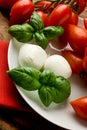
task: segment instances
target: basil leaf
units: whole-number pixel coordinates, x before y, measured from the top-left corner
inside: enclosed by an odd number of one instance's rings
[[[49,106],[53,100],[53,98],[51,92],[51,88],[50,88],[47,86],[42,86],[39,90],[38,88],[38,93],[40,98],[42,102],[45,106]]]
[[[40,78],[40,79],[41,84],[50,85],[48,86],[53,86],[55,83],[56,79],[56,75],[52,72],[48,70],[44,70],[41,75]]]
[[[44,26],[44,24],[40,16],[35,12],[34,11],[30,18],[30,22],[31,26],[33,26],[35,30],[39,30],[43,28]]]
[[[10,34],[14,37],[20,42],[25,42],[23,43],[28,42],[33,39],[34,28],[30,25],[26,23],[25,24],[19,25],[14,25],[10,26],[9,30],[8,30]]]
[[[34,35],[35,42],[44,49],[46,48],[48,44],[48,40],[45,36],[41,30],[40,32],[36,32]]]
[[[62,35],[64,32],[64,30],[62,26],[47,26],[49,27],[45,27],[43,30],[43,32],[45,36],[48,40],[51,40],[58,36]]]
[[[57,103],[63,102],[65,100],[70,96],[71,90],[70,82],[68,80],[61,76],[58,76],[56,79],[55,86],[54,87],[55,89],[53,91],[53,97],[54,97],[53,101]]]
[[[8,74],[15,83],[21,87],[27,90],[33,91],[31,90],[38,90],[36,89],[40,88],[41,85],[39,81],[40,73],[41,75],[40,71],[36,70],[38,69],[27,67],[18,67],[16,68],[15,68],[11,70],[10,70],[7,72]]]

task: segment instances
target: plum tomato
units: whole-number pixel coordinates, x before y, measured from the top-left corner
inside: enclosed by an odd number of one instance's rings
[[[12,7],[10,13],[10,18],[9,22],[10,20],[10,25],[16,24],[20,24],[24,22],[29,19],[34,10],[34,6],[33,2],[32,2],[29,0],[18,0]]]
[[[68,22],[71,16],[72,12],[71,8],[67,5],[65,4],[58,4],[56,7],[56,9],[55,7],[49,16],[48,19],[48,24],[46,25],[51,26],[56,26],[64,24]]]
[[[83,70],[83,58],[76,54],[74,51],[70,50],[62,50],[61,53],[64,58],[68,61],[71,67],[73,73],[76,74],[80,74]]]
[[[75,52],[76,50],[76,53],[83,55],[84,55],[85,48],[87,47],[87,30],[84,28],[76,25],[70,24],[66,24],[68,25],[64,27],[66,35],[67,40],[69,43],[71,47]]]
[[[70,103],[72,107],[78,116],[83,119],[87,120],[87,96],[85,96],[80,98],[79,98],[72,101]]]

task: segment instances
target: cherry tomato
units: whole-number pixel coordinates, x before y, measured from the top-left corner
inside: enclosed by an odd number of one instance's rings
[[[13,5],[13,4],[17,2],[19,0],[8,0],[10,1],[6,0],[0,0],[0,7],[10,9]]]
[[[35,10],[42,11],[46,13],[49,13],[51,11],[51,7],[50,9],[52,2],[48,1],[44,1],[46,0],[38,2],[35,4]]]
[[[44,25],[45,28],[47,25],[47,21],[48,19],[45,13],[41,11],[37,11],[38,15],[39,14],[43,21]]]
[[[64,24],[69,21],[70,17],[71,17],[72,11],[68,5],[64,4],[58,4],[56,8],[52,11],[48,18],[48,26],[56,26]]]
[[[78,53],[84,55],[85,46],[86,48],[87,46],[87,30],[79,26],[70,24],[67,24],[65,27],[65,31],[67,39],[72,49]]]
[[[18,1],[12,6],[10,14],[10,25],[23,23],[24,22],[28,19],[29,19],[31,15],[34,10],[34,4],[29,0],[20,0]]]
[[[69,23],[72,24],[77,25],[78,23],[78,15],[76,13],[72,12],[72,14],[70,18]]]
[[[80,74],[83,70],[83,61],[82,57],[81,57],[71,50],[63,50],[61,53],[64,58],[68,61],[71,67],[73,73],[78,74]]]
[[[83,19],[84,25],[84,26],[87,30],[87,18],[85,18]]]
[[[82,97],[72,101],[70,103],[73,108],[78,116],[83,119],[86,119],[87,121],[87,96],[83,97]]]

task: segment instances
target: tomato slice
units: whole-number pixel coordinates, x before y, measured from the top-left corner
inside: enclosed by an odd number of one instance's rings
[[[70,103],[77,115],[82,118],[87,120],[87,96],[83,97],[82,97],[72,101]]]

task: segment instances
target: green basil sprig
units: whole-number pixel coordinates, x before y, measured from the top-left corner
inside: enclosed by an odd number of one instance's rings
[[[10,34],[14,37],[20,42],[25,43],[31,41],[33,38],[36,42],[36,43],[44,49],[47,47],[48,43],[48,41],[53,39],[58,36],[62,35],[64,32],[64,31],[63,27],[59,26],[54,26],[44,27],[43,21],[42,20],[40,16],[35,12],[33,12],[33,14],[31,16],[30,20],[30,24],[26,23],[21,25],[14,25],[10,26],[8,31],[9,31]]]
[[[7,71],[7,72],[10,77],[16,84],[25,89],[29,91],[32,91],[37,90],[38,92],[38,94],[43,104],[47,107],[53,102],[57,103],[61,103],[62,102],[68,98],[71,92],[71,88],[70,83],[68,80],[61,76],[57,76],[52,72],[48,70],[43,70],[45,71],[41,72],[38,70],[34,68],[28,67],[19,67],[15,68],[11,70]]]
[[[35,90],[37,90],[41,85],[39,81],[39,77],[41,73],[39,73],[41,72],[36,69],[27,67],[18,67],[16,68],[11,70],[7,72],[9,76],[13,79],[15,83],[25,89],[30,91]]]
[[[64,30],[62,26],[47,26],[49,27],[45,27],[43,30],[43,32],[45,36],[48,40],[50,40],[54,39],[54,38],[59,36],[63,34],[64,32]]]
[[[42,31],[39,31],[35,33],[34,36],[35,42],[44,49],[46,48],[48,44],[48,40],[45,36]]]
[[[14,37],[20,42],[24,42],[24,43],[32,40],[33,39],[34,29],[30,24],[25,23],[25,24],[20,25],[16,25],[10,26],[9,31],[10,34]]]
[[[40,16],[35,12],[34,11],[30,18],[30,24],[33,28],[34,27],[35,30],[40,30],[45,27],[44,26],[44,25],[42,20]]]

